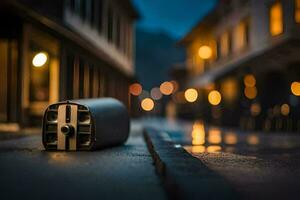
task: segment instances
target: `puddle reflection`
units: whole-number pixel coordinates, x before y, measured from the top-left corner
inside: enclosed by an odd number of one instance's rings
[[[260,143],[259,137],[255,134],[245,135],[239,135],[232,131],[226,131],[224,132],[220,129],[216,127],[209,127],[211,128],[206,127],[202,121],[197,121],[193,123],[191,134],[192,142],[192,146],[184,146],[187,150],[193,153],[202,153],[206,152],[211,153],[219,152],[223,150],[226,152],[234,152],[236,148],[235,146],[239,144],[239,143],[243,143],[250,146],[257,145]]]

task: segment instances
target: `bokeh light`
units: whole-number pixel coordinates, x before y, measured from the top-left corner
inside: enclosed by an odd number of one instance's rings
[[[300,96],[300,82],[293,82],[291,85],[291,92],[296,96]]]
[[[208,100],[211,105],[215,105],[215,106],[220,104],[222,99],[220,92],[216,91],[218,90],[214,90],[210,92],[208,96]]]
[[[244,83],[246,87],[255,87],[256,84],[256,80],[254,76],[255,75],[249,74],[245,76],[244,79]]]
[[[283,104],[281,107],[281,114],[285,116],[288,116],[290,112],[290,106],[287,104]]]
[[[255,99],[257,96],[257,88],[255,87],[246,87],[244,90],[244,92],[245,96],[249,99]]]
[[[172,83],[167,81],[165,82],[163,82],[160,86],[160,90],[162,94],[167,95],[171,95],[173,93],[174,89],[174,87]]]
[[[142,88],[141,84],[137,83],[133,83],[135,84],[131,84],[129,89],[130,93],[131,94],[135,96],[139,96],[142,92]]]
[[[154,102],[153,100],[149,98],[146,98],[142,100],[141,105],[142,109],[146,111],[150,111],[153,110],[154,106]]]
[[[159,88],[153,88],[150,93],[151,94],[151,98],[155,100],[160,100],[162,97],[163,96],[162,93],[161,93]]]
[[[192,88],[188,89],[187,89],[184,94],[185,98],[188,102],[192,102],[191,103],[196,101],[198,97],[198,93],[196,89]]]
[[[201,46],[199,49],[198,53],[199,53],[200,58],[204,59],[208,59],[211,58],[212,54],[212,50],[211,47],[207,46]]]
[[[222,142],[221,131],[218,129],[214,128],[210,130],[209,129],[208,138],[208,142],[211,144],[220,144]]]
[[[251,105],[250,110],[252,116],[258,116],[261,112],[261,107],[259,103],[255,103]]]
[[[225,144],[232,145],[238,144],[237,143],[238,141],[237,134],[232,132],[229,132],[225,134],[225,136],[224,140]]]
[[[37,54],[36,54],[33,59],[32,62],[33,66],[36,67],[40,67],[44,66],[48,59],[48,57],[46,53],[42,52],[41,52]]]

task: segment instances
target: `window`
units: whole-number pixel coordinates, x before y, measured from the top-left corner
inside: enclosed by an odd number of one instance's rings
[[[282,4],[280,2],[276,2],[271,6],[270,11],[270,32],[272,36],[276,36],[281,34],[283,31],[283,17]]]
[[[243,21],[239,23],[236,27],[234,31],[234,51],[237,52],[241,51],[242,50],[246,47],[247,47],[248,43],[248,24],[247,20],[243,20]]]
[[[230,41],[229,34],[230,33],[226,32],[221,36],[220,41],[220,55],[221,57],[225,57],[229,55]]]
[[[296,23],[300,23],[300,0],[295,0],[295,19]]]

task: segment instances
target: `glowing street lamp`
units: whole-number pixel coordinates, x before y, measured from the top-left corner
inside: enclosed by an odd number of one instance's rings
[[[300,82],[293,82],[291,85],[291,92],[294,94],[292,95],[299,96],[300,96]]]
[[[167,81],[163,83],[160,85],[160,90],[162,94],[167,95],[171,95],[173,93],[174,89],[174,87],[172,83]]]
[[[39,52],[41,53],[36,54],[33,59],[32,62],[33,66],[38,68],[44,66],[48,59],[47,53],[43,52]]]
[[[207,46],[201,46],[199,49],[198,53],[200,57],[201,58],[205,60],[211,58],[212,56],[212,51],[211,47]]]
[[[146,98],[142,100],[141,105],[142,109],[145,111],[149,111],[153,110],[154,106],[154,102],[153,100],[149,98]]]
[[[210,92],[208,96],[208,100],[210,104],[216,106],[220,104],[222,99],[220,92],[216,91],[218,90],[214,90]]]
[[[184,94],[185,98],[188,102],[192,103],[196,101],[198,97],[198,93],[196,89],[192,88],[188,89],[187,89]]]
[[[135,84],[131,84],[129,90],[131,94],[135,96],[139,96],[142,92],[142,88],[141,84],[137,83],[133,83]]]

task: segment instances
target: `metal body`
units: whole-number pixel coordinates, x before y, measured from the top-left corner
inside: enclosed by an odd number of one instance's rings
[[[94,150],[110,146],[121,145],[126,141],[129,135],[130,121],[127,110],[123,104],[116,99],[108,98],[102,98],[100,99],[90,99],[74,100],[52,104],[46,109],[43,120],[43,144],[46,150],[69,150],[73,151],[80,150]]]

